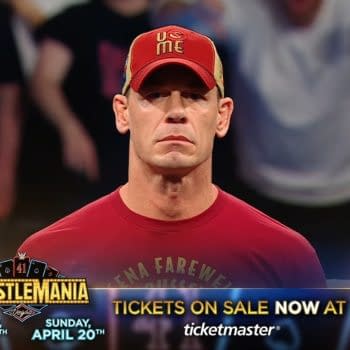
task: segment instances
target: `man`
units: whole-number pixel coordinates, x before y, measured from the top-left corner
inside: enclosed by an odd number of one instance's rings
[[[211,40],[207,37],[181,27],[167,26],[142,34],[135,39],[131,45],[126,66],[126,80],[121,93],[115,96],[113,102],[117,128],[120,133],[130,133],[129,172],[128,182],[113,192],[30,237],[18,250],[33,257],[46,261],[67,276],[87,276],[90,286],[152,287],[324,287],[325,282],[321,266],[313,249],[304,238],[241,201],[217,188],[211,181],[212,149],[215,135],[222,138],[227,132],[233,107],[232,99],[224,96],[221,61]]]

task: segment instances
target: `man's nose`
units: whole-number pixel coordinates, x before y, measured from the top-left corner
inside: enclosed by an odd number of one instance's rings
[[[184,101],[179,91],[172,91],[169,96],[167,102],[167,112],[166,121],[169,123],[185,123],[187,120],[186,116],[185,109]]]

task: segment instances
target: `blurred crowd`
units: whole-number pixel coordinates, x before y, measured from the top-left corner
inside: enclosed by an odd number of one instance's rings
[[[211,37],[216,43],[224,65],[226,94],[234,98],[235,108],[230,134],[215,144],[213,171],[216,184],[304,235],[316,249],[329,280],[350,280],[350,221],[347,216],[350,211],[350,43],[350,2],[346,0],[60,0],[1,0],[0,5],[0,233],[1,256],[8,257],[23,238],[50,222],[113,190],[127,180],[128,137],[116,133],[111,103],[113,95],[121,90],[127,49],[134,37],[140,33],[162,25],[176,24],[199,31]],[[24,216],[28,225],[15,226]]]

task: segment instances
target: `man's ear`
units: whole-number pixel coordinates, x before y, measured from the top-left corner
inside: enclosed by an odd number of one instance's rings
[[[216,136],[220,138],[224,137],[229,129],[231,117],[232,114],[234,109],[234,103],[232,99],[228,97],[223,98],[219,99],[218,114],[216,129]]]
[[[127,133],[129,129],[128,106],[128,99],[125,95],[118,94],[114,96],[113,101],[113,109],[115,116],[115,122],[117,130],[122,134],[123,134]]]

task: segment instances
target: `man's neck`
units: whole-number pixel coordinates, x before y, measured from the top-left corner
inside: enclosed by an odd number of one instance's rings
[[[171,221],[186,219],[196,216],[208,209],[214,202],[218,194],[218,190],[211,182],[211,173],[204,177],[202,172],[199,177],[191,173],[185,176],[166,176],[159,174],[153,174],[153,176],[141,176],[143,177],[133,176],[129,177],[129,182],[120,189],[120,194],[123,201],[129,209],[141,215],[155,219]]]

